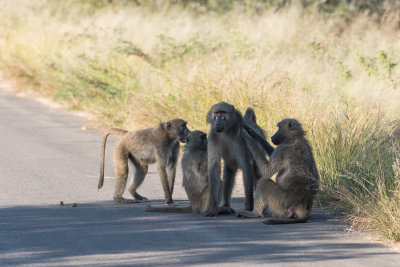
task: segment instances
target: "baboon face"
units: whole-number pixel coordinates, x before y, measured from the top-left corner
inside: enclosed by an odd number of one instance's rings
[[[165,127],[169,134],[173,139],[176,139],[183,143],[184,143],[187,136],[189,135],[190,131],[187,127],[187,122],[181,119],[173,119],[175,120],[171,120],[165,123]]]
[[[207,134],[201,131],[193,131],[189,133],[190,134],[186,137],[185,144],[185,148],[198,149],[205,151],[207,150]]]
[[[220,103],[214,105],[210,110],[207,116],[207,122],[212,124],[212,128],[218,133],[220,133],[227,129],[228,129],[233,125],[237,123],[237,116],[241,117],[241,115],[235,110],[234,106],[224,102],[220,102]]]
[[[278,130],[271,138],[272,142],[276,145],[278,145],[288,140],[292,140],[294,137],[304,135],[304,132],[301,125],[297,120],[293,119],[285,119],[280,122],[277,125],[279,129]]]

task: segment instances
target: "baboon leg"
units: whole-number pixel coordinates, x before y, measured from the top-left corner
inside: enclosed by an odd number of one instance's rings
[[[172,198],[171,192],[170,191],[170,187],[168,183],[168,177],[166,169],[166,159],[163,158],[163,155],[157,155],[156,161],[157,163],[157,167],[160,178],[162,185],[164,193],[165,199],[166,204],[171,205],[173,205],[174,204]]]
[[[124,147],[121,145],[117,145],[116,149],[115,150],[115,159],[114,157],[116,174],[115,190],[113,200],[119,203],[133,203],[134,201],[132,200],[123,198],[122,196],[126,187],[126,186],[128,175],[129,168],[128,167],[128,154],[124,151]]]
[[[264,211],[267,206],[268,201],[268,197],[264,191],[267,186],[264,180],[260,180],[257,184],[256,188],[255,201],[254,209],[251,211],[240,211],[237,213],[237,217],[248,218],[255,218],[262,217]]]
[[[168,179],[170,190],[171,196],[173,193],[175,180],[176,174],[176,170],[177,160],[179,153],[179,143],[178,141],[174,147],[173,146],[172,154],[168,162],[167,175],[168,173]]]
[[[240,165],[242,165],[243,177],[243,181],[245,192],[245,199],[246,197],[245,204],[245,210],[250,211],[252,211],[254,206],[254,183],[255,177],[251,163],[248,157],[244,156],[243,155],[242,159],[244,162]]]
[[[210,153],[209,149],[208,156],[208,181],[210,189],[209,204],[209,208],[202,214],[205,216],[214,216],[218,214],[218,211],[217,206],[218,208],[220,182],[221,168],[221,156],[216,153]],[[209,148],[212,149],[212,147]]]
[[[264,210],[268,207],[271,213],[275,217],[283,217],[281,218],[287,217],[288,213],[286,208],[287,192],[280,187],[277,183],[270,179],[263,179],[258,183],[256,193],[256,205],[255,210],[257,214],[262,214]]]
[[[238,167],[234,165],[230,165],[226,163],[224,164],[223,173],[223,203],[222,207],[230,207],[231,196],[234,185],[236,172],[237,172]]]
[[[264,210],[268,207],[274,216],[283,217],[287,217],[287,210],[283,209],[284,204],[283,200],[286,196],[286,192],[279,187],[275,182],[270,179],[262,179],[258,182],[255,197],[255,205],[253,211],[249,212],[250,211],[239,211],[237,215],[238,217],[251,218],[262,217]]]
[[[130,156],[130,158],[135,167],[135,170],[133,180],[131,184],[128,189],[128,190],[133,197],[135,203],[139,203],[144,202],[149,200],[146,197],[142,196],[136,192],[137,189],[143,182],[148,170],[148,166],[146,165],[141,165]]]

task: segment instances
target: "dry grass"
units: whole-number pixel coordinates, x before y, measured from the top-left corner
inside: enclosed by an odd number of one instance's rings
[[[359,14],[349,22],[340,16],[325,17],[313,9],[304,10],[294,5],[276,12],[267,9],[256,16],[234,10],[223,14],[193,11],[175,6],[153,10],[143,7],[112,5],[97,9],[77,1],[67,2],[12,0],[4,1],[0,14],[0,67],[7,78],[17,81],[21,88],[31,90],[65,103],[72,109],[87,111],[96,115],[100,126],[119,126],[130,129],[153,125],[161,121],[180,116],[188,121],[191,129],[206,130],[205,115],[210,106],[222,100],[232,103],[243,112],[249,105],[255,108],[260,123],[271,135],[277,122],[286,117],[294,117],[303,122],[313,145],[322,178],[321,200],[326,204],[334,204],[350,211],[354,222],[363,227],[367,220],[388,239],[399,240],[399,194],[398,155],[399,135],[395,133],[400,113],[400,32],[396,26],[398,21],[394,14],[385,15],[379,25],[367,14]]]

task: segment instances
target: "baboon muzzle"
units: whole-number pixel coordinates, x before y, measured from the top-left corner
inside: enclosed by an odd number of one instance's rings
[[[224,126],[224,120],[220,117],[216,117],[215,125],[214,129],[215,127],[215,131],[219,133],[223,131],[225,127]]]
[[[188,136],[190,132],[190,130],[186,129],[183,135],[183,136],[180,137],[179,140],[181,143],[186,143],[186,139]]]
[[[271,142],[272,140],[273,144],[278,145],[281,143],[281,135],[280,137],[279,131],[277,132],[271,137]]]

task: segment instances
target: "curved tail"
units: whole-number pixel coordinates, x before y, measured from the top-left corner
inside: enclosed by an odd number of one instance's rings
[[[113,134],[115,134],[121,136],[127,133],[128,131],[118,128],[110,128],[106,130],[105,131],[103,135],[101,147],[101,151],[100,168],[100,173],[98,185],[98,189],[101,189],[103,185],[104,181],[104,170],[105,152],[105,148],[108,135]]]
[[[304,223],[308,221],[308,219],[312,216],[308,216],[300,219],[288,218],[269,218],[263,221],[262,223],[269,225],[280,224],[287,224],[300,223]]]

